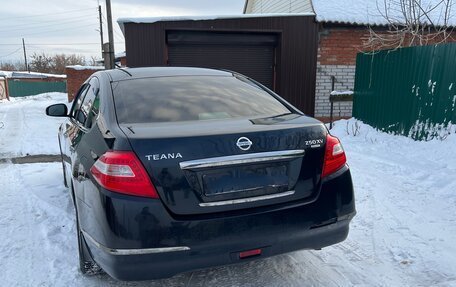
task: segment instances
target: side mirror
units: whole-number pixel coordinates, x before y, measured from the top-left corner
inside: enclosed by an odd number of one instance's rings
[[[48,106],[46,109],[46,115],[54,117],[68,117],[68,109],[66,105],[67,104],[53,104],[55,105]]]

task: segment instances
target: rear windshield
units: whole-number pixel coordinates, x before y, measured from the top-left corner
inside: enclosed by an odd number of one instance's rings
[[[112,85],[115,101],[116,111],[119,123],[139,123],[162,122],[193,121],[219,119],[264,116],[271,116],[290,113],[290,110],[269,94],[253,83],[235,77],[219,76],[178,76],[174,77],[168,77],[137,79],[116,82]]]

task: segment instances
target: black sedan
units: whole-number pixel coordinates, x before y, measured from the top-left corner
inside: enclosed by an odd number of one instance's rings
[[[181,272],[263,258],[302,249],[319,249],[342,241],[347,237],[350,221],[355,214],[352,180],[344,151],[338,139],[330,134],[322,123],[305,115],[274,93],[255,81],[237,73],[210,69],[158,67],[101,71],[91,76],[77,94],[69,112],[65,104],[52,105],[45,110],[48,116],[67,117],[58,134],[61,151],[65,185],[69,187],[76,211],[80,265],[82,272],[92,274],[102,271],[119,280],[143,280],[169,277]]]

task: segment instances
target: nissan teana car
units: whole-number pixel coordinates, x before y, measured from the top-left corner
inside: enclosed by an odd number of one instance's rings
[[[234,72],[199,68],[156,67],[108,70],[95,73],[80,88],[69,111],[65,104],[50,105],[45,112],[50,116],[67,117],[58,134],[63,166],[64,183],[68,187],[75,207],[81,272],[91,274],[103,271],[119,280],[144,280],[170,277],[181,272],[254,260],[303,249],[311,250],[318,249],[343,241],[348,235],[349,223],[355,214],[354,194],[350,172],[342,145],[320,121],[307,116],[270,90],[250,78]]]

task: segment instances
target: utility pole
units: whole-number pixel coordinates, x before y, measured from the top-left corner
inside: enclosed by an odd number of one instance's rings
[[[23,48],[24,58],[25,64],[25,68],[29,73],[30,71],[30,70],[28,66],[27,59],[25,44],[25,41],[23,37],[22,40]]]
[[[112,21],[111,4],[111,0],[106,0],[107,19],[108,23],[108,27],[109,47],[109,63],[107,66],[105,62],[105,67],[109,69],[114,69],[115,67],[115,60],[114,47],[113,30]]]
[[[100,31],[101,47],[102,57],[104,60],[103,47],[104,42],[103,37],[103,30],[102,13],[102,9],[100,4],[98,7],[100,27]]]

